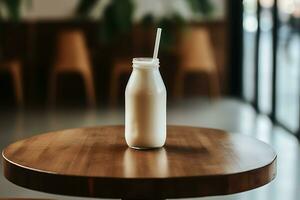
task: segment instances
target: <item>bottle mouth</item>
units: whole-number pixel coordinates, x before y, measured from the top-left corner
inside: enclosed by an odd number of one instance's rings
[[[133,63],[133,67],[145,68],[158,67],[159,67],[159,59],[157,58],[155,59],[147,57],[142,57],[138,58],[133,58],[132,63]]]

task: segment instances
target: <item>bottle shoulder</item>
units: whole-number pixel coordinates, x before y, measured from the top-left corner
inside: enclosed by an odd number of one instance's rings
[[[166,88],[164,84],[163,80],[159,72],[160,71],[153,73],[149,74],[145,74],[133,72],[132,73],[128,81],[126,88],[126,92],[135,93],[151,94],[156,93],[166,93]]]

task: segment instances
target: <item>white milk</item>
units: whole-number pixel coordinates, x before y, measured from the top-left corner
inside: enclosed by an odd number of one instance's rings
[[[139,149],[156,148],[161,147],[165,144],[166,136],[166,89],[159,71],[159,60],[150,58],[133,58],[133,70],[126,87],[125,96],[125,138],[129,147]]]

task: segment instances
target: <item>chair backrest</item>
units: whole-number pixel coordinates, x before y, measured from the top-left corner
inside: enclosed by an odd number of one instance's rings
[[[202,27],[194,27],[184,30],[180,38],[179,46],[180,60],[180,67],[184,67],[189,68],[201,70],[212,70],[216,69],[216,67],[213,47],[209,33],[207,29]]]
[[[56,65],[56,67],[61,68],[83,68],[89,66],[89,59],[88,50],[85,41],[84,35],[81,31],[77,30],[66,30],[68,31],[63,31],[59,33],[57,43]]]

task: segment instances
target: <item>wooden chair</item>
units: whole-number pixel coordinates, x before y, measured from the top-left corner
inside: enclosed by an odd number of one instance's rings
[[[184,82],[185,78],[188,74],[195,73],[205,73],[208,79],[209,95],[211,98],[220,96],[220,90],[218,74],[217,66],[216,66],[213,47],[211,41],[210,36],[208,32],[205,28],[195,27],[187,30],[182,35],[179,44],[179,68],[176,74],[175,79],[174,94],[173,92],[175,98],[182,98],[184,91]]]
[[[22,107],[24,104],[24,96],[22,80],[22,69],[20,61],[16,60],[12,60],[1,63],[0,64],[0,70],[3,71],[8,71],[12,77],[13,84],[14,86],[14,90],[16,102],[18,105]]]
[[[133,38],[129,39],[129,44],[132,48],[132,49],[126,52],[126,57],[122,56],[120,57],[116,57],[113,62],[113,66],[110,79],[109,103],[111,107],[115,107],[117,105],[118,101],[118,97],[120,85],[120,77],[125,74],[130,74],[132,70],[132,58],[136,56],[137,55],[151,55],[153,47],[153,43],[155,40],[155,32],[153,32],[153,28],[146,28],[136,27],[132,32],[132,37]]]
[[[79,73],[82,77],[85,85],[86,93],[86,97],[90,106],[95,106],[96,102],[95,91],[93,77],[92,68],[90,63],[88,50],[86,45],[84,36],[82,32],[78,30],[67,30],[69,31],[64,31],[59,34],[57,44],[57,51],[56,60],[51,73],[50,80],[50,101],[53,105],[56,100],[56,87],[57,77],[59,74],[74,73]]]
[[[110,99],[109,103],[111,107],[115,107],[116,106],[118,102],[118,98],[120,83],[120,78],[122,74],[129,74],[132,70],[132,66],[131,68],[132,63],[131,62],[131,58],[118,58],[120,59],[116,59],[113,64],[113,68],[110,79]]]

